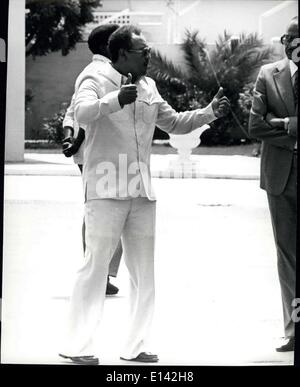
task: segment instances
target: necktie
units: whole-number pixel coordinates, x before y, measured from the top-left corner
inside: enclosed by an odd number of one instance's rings
[[[294,92],[295,104],[297,107],[298,101],[298,70],[297,70],[294,75],[293,90]]]

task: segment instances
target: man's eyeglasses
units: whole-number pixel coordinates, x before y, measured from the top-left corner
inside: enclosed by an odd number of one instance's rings
[[[282,36],[281,36],[280,40],[281,44],[288,44],[290,43],[295,39],[299,37],[291,35],[285,34]]]
[[[147,47],[145,47],[141,49],[132,49],[126,50],[129,52],[138,53],[144,56],[152,55],[151,54],[151,47],[145,46]]]

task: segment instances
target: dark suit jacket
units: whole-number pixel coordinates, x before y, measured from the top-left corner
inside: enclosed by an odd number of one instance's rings
[[[295,105],[291,76],[288,59],[286,58],[280,61],[262,66],[257,78],[254,93],[254,98],[250,114],[249,127],[249,136],[262,140],[261,161],[261,188],[274,195],[278,195],[282,193],[286,185],[292,164],[293,156],[293,151],[296,140],[297,116]],[[290,117],[293,134],[289,134],[283,128],[273,127],[267,123],[266,118],[267,114],[280,118]]]

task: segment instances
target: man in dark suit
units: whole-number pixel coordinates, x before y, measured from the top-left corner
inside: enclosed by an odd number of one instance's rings
[[[295,297],[296,267],[296,239],[297,205],[297,124],[298,90],[297,85],[299,59],[296,54],[299,50],[298,27],[298,17],[294,17],[288,26],[286,34],[282,35],[281,42],[285,48],[286,58],[277,62],[263,66],[258,75],[254,92],[254,98],[250,114],[249,129],[250,135],[262,141],[261,162],[261,188],[266,190],[267,194],[277,252],[278,272],[282,297],[285,338],[285,344],[275,349],[279,352],[294,351],[294,323],[292,317],[293,311],[292,302]]]

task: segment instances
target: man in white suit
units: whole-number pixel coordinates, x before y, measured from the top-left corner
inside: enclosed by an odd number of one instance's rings
[[[63,152],[66,157],[73,157],[74,161],[78,166],[82,174],[83,162],[83,153],[85,134],[85,125],[78,126],[74,116],[75,102],[76,94],[81,77],[87,72],[101,72],[101,67],[110,61],[107,47],[109,36],[120,26],[110,23],[112,24],[104,24],[93,29],[88,38],[88,47],[93,54],[93,58],[91,63],[87,65],[77,78],[75,86],[75,91],[72,97],[70,105],[67,110],[63,121],[64,135],[65,137],[62,144]],[[118,293],[119,289],[110,282],[110,277],[116,277],[117,275],[123,251],[121,241],[119,241],[118,245],[112,257],[109,267],[109,272],[107,280],[106,295],[114,295]],[[83,220],[82,231],[83,248],[85,251],[85,223]]]
[[[178,113],[161,97],[153,80],[145,76],[150,57],[150,50],[144,37],[139,29],[129,24],[120,28],[111,35],[109,42],[112,65],[107,65],[106,70],[97,75],[87,74],[79,86],[75,104],[75,112],[78,122],[86,125],[86,133],[83,175],[85,194],[86,246],[86,257],[85,262],[78,272],[70,304],[70,316],[67,343],[61,356],[80,364],[99,364],[93,339],[101,317],[105,295],[105,286],[110,256],[121,236],[124,250],[124,257],[130,276],[130,319],[129,330],[120,358],[127,361],[150,362],[158,362],[158,355],[149,352],[149,336],[154,307],[154,255],[156,198],[151,184],[150,165],[150,156],[153,134],[156,125],[168,133],[182,134],[187,133],[222,116],[228,112],[229,104],[221,89],[207,108]]]

